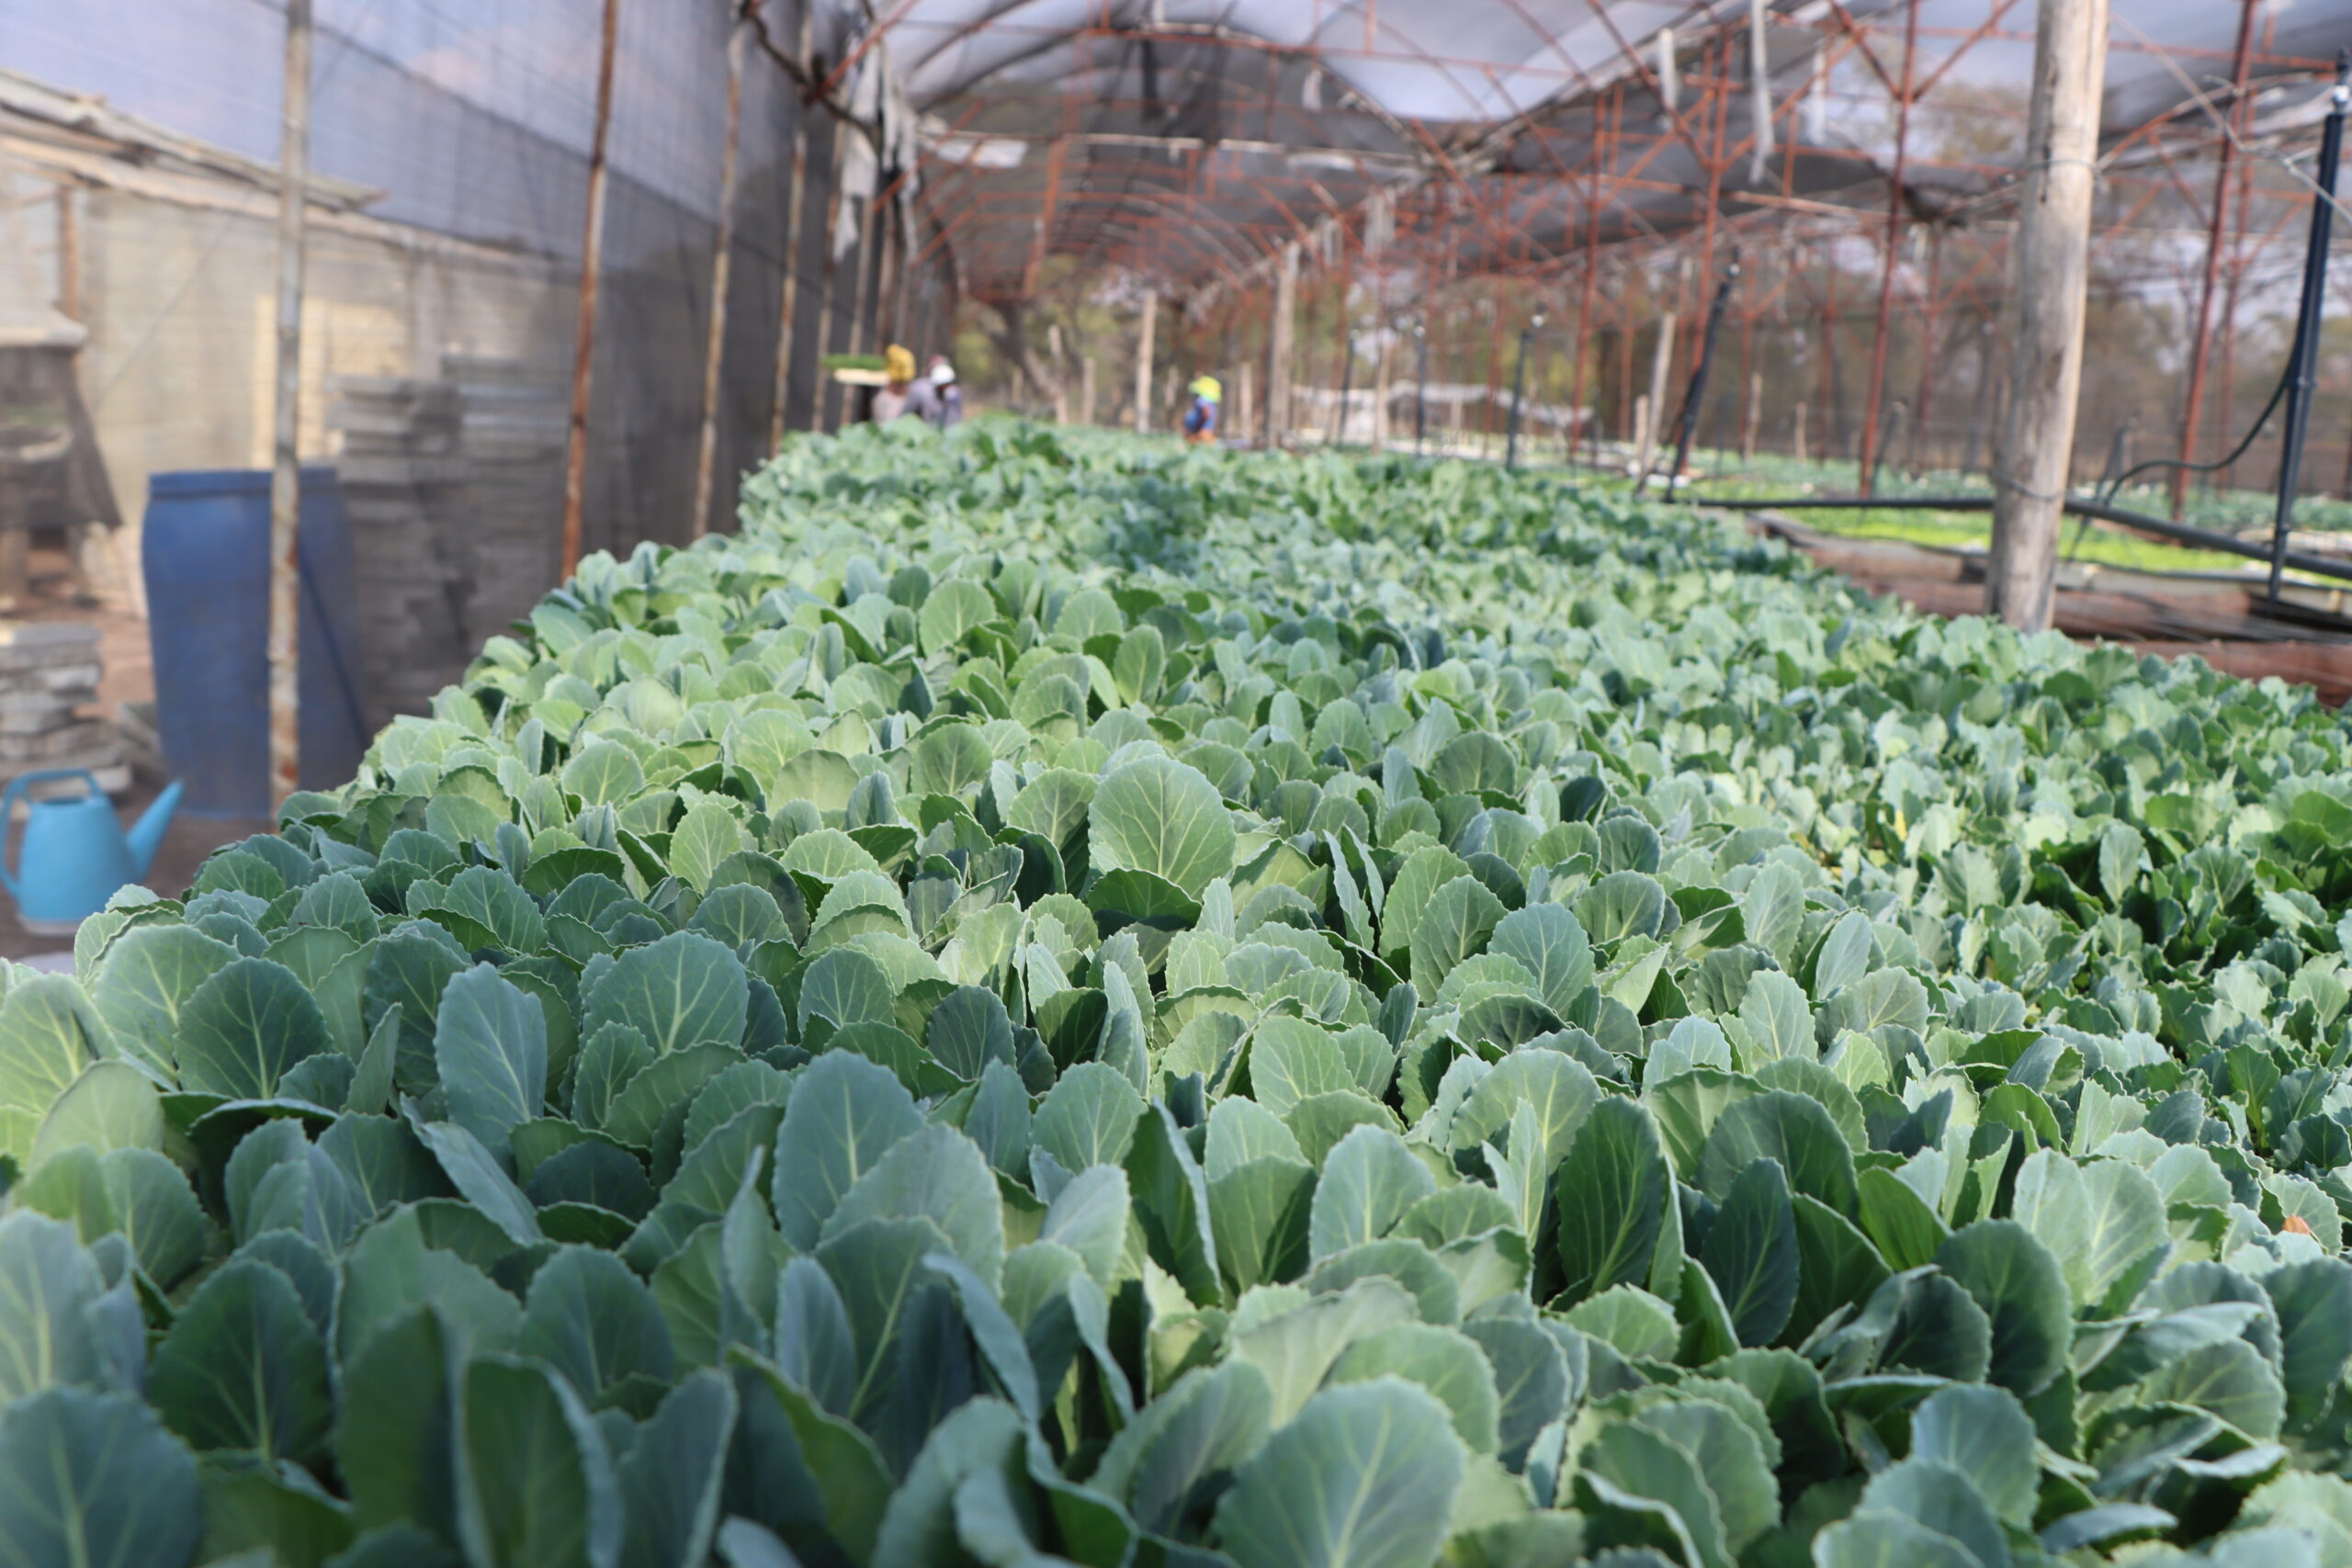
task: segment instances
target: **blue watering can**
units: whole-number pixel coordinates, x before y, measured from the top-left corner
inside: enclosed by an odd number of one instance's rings
[[[40,770],[17,776],[0,794],[0,833],[5,833],[19,794],[32,784],[79,778],[88,786],[80,795],[31,799],[17,867],[12,873],[0,852],[0,880],[16,900],[22,927],[38,934],[69,935],[85,918],[101,909],[115,891],[145,876],[180,799],[183,786],[175,781],[153,802],[127,836],[120,827],[110,801],[87,769]]]

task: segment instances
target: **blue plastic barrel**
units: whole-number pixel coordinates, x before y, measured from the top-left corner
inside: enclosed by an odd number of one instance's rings
[[[267,648],[271,476],[265,470],[168,471],[152,476],[141,540],[160,735],[169,768],[187,786],[182,810],[201,817],[267,817],[272,810],[268,772]],[[301,578],[300,628],[300,779],[304,788],[332,789],[351,779],[364,751],[366,737],[360,702],[354,547],[335,470],[318,467],[302,471],[299,541]]]

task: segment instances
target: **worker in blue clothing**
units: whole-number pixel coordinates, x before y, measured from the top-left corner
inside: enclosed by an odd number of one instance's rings
[[[1204,375],[1196,378],[1188,389],[1191,400],[1183,418],[1182,426],[1185,440],[1191,444],[1213,444],[1217,438],[1221,410],[1221,384],[1216,378]]]

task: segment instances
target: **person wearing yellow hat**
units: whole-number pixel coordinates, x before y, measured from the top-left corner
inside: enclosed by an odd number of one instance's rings
[[[1221,411],[1221,383],[1215,378],[1204,375],[1195,378],[1190,385],[1191,400],[1183,419],[1184,439],[1191,444],[1212,444],[1216,440]]]
[[[902,344],[891,344],[885,350],[885,373],[888,384],[876,393],[873,400],[871,417],[875,423],[887,423],[912,411],[913,390],[916,379],[916,367],[912,352]]]

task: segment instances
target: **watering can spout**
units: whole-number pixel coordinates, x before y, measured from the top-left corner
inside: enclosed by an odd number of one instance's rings
[[[183,784],[175,781],[154,800],[130,831],[127,842],[135,875],[142,880],[147,874],[182,795]]]

